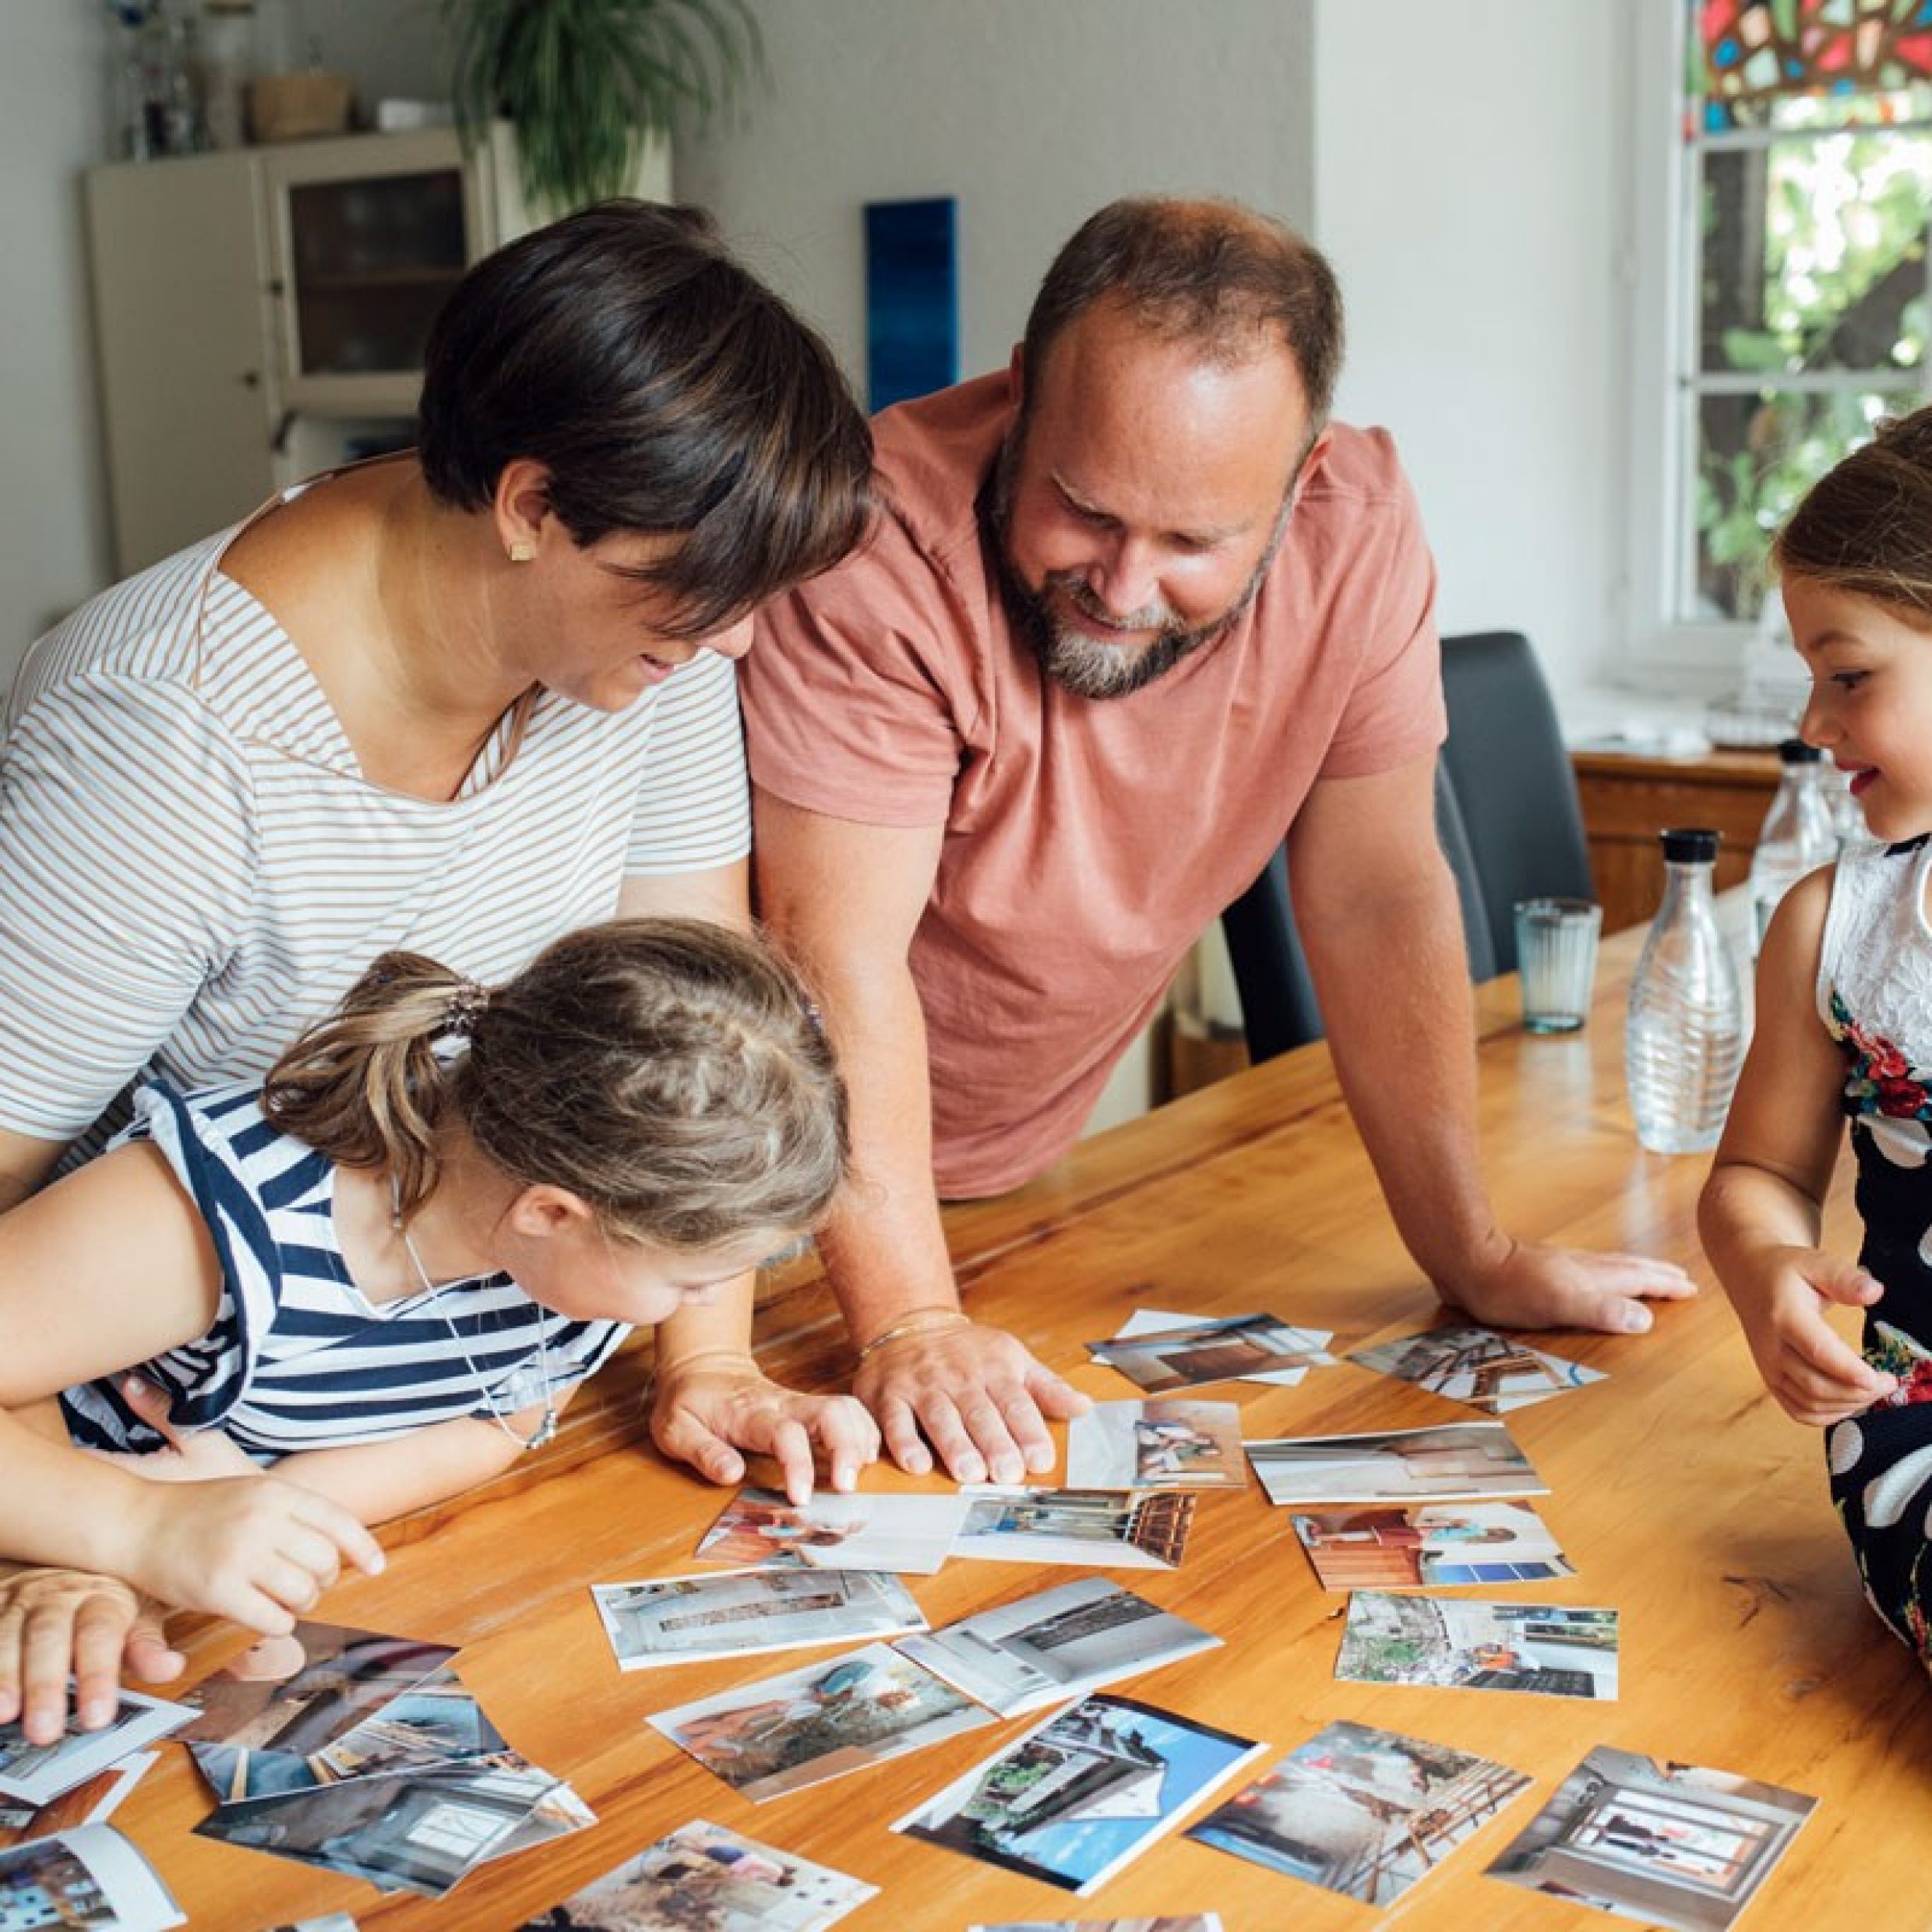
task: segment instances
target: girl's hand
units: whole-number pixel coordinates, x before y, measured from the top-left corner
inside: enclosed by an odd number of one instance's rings
[[[221,1429],[178,1431],[169,1420],[169,1399],[164,1390],[132,1371],[119,1379],[118,1392],[131,1411],[163,1437],[164,1447],[146,1453],[93,1450],[86,1452],[150,1482],[188,1482],[260,1474],[260,1466]]]
[[[1868,1408],[1896,1388],[1896,1378],[1874,1368],[1833,1329],[1824,1313],[1828,1306],[1868,1307],[1881,1299],[1884,1287],[1864,1269],[1814,1248],[1785,1246],[1765,1254],[1760,1292],[1748,1306],[1744,1297],[1733,1296],[1758,1371],[1771,1393],[1795,1421],[1812,1426],[1827,1426]]]
[[[375,1537],[350,1511],[313,1491],[253,1470],[247,1475],[141,1486],[134,1496],[126,1575],[136,1586],[167,1605],[224,1616],[268,1636],[285,1635],[337,1578],[344,1559],[372,1576],[384,1567],[384,1555]]]
[[[834,1490],[852,1490],[861,1468],[878,1458],[879,1430],[862,1405],[850,1396],[810,1396],[785,1387],[767,1379],[747,1355],[717,1352],[666,1364],[657,1377],[650,1419],[652,1438],[664,1454],[689,1464],[711,1482],[729,1486],[744,1479],[746,1452],[770,1455],[779,1463],[786,1495],[795,1504],[809,1501],[813,1486],[815,1447]]]
[[[179,1676],[185,1660],[165,1641],[160,1606],[118,1579],[76,1570],[9,1565],[0,1570],[0,1723],[18,1719],[30,1744],[54,1743],[64,1733],[72,1676],[78,1725],[84,1731],[100,1729],[113,1720],[124,1671],[155,1684]]]

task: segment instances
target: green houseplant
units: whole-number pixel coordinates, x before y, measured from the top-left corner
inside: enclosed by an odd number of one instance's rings
[[[646,142],[665,133],[681,111],[702,119],[732,101],[749,78],[762,71],[763,45],[749,0],[442,0],[442,18],[452,44],[452,94],[459,126],[467,144],[481,139],[493,118],[506,119],[516,131],[526,199],[555,212],[628,192]]]

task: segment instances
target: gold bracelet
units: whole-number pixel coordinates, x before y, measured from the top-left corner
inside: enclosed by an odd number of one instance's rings
[[[855,1360],[861,1364],[877,1351],[892,1342],[908,1336],[970,1324],[971,1318],[958,1308],[933,1307],[913,1310],[890,1324],[858,1349]]]

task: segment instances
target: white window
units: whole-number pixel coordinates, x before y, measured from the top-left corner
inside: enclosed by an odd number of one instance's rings
[[[1886,415],[1916,408],[1932,391],[1927,356],[1932,177],[1932,0],[1644,0],[1636,40],[1638,185],[1632,268],[1634,303],[1629,631],[1631,668],[1668,672],[1676,684],[1715,693],[1731,681],[1764,597],[1770,537],[1811,482]]]

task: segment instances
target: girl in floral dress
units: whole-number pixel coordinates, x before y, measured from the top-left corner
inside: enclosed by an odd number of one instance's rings
[[[1932,1471],[1932,408],[1893,422],[1828,474],[1800,506],[1774,548],[1793,632],[1813,683],[1800,729],[1847,774],[1873,840],[1795,885],[1772,918],[1759,964],[1757,1031],[1700,1209],[1706,1250],[1736,1310],[1766,1386],[1796,1421],[1824,1429],[1832,1490],[1874,1609],[1932,1665],[1932,1561],[1927,1557]],[[1856,1263],[1820,1247],[1821,1208],[1847,1119],[1858,1169],[1856,1200],[1865,1236]],[[1863,1353],[1847,1345],[1827,1317],[1836,1306],[1863,1310]]]

